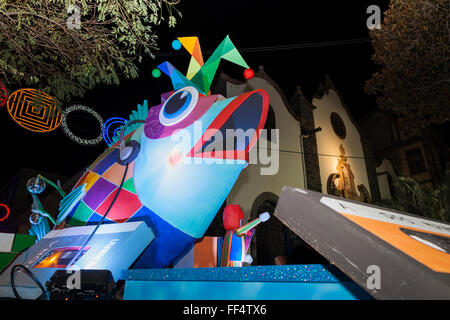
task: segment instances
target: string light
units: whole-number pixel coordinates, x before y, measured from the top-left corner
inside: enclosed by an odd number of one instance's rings
[[[310,48],[332,46],[337,46],[341,45],[354,44],[365,43],[370,42],[370,38],[361,38],[355,39],[332,41],[320,42],[307,43],[303,43],[287,45],[266,46],[262,47],[251,47],[247,48],[239,49],[240,52],[245,52],[249,53],[256,52],[264,52],[275,51],[290,50],[306,48]],[[171,56],[175,54],[172,52],[160,52],[155,55],[158,56]],[[202,54],[210,54],[215,50],[202,50]]]
[[[66,135],[68,137],[73,141],[82,145],[96,145],[100,143],[103,139],[103,128],[104,122],[102,117],[93,109],[86,106],[80,105],[72,105],[64,110],[62,116],[61,127],[63,131]],[[91,115],[98,120],[100,127],[100,135],[93,139],[85,139],[77,136],[72,133],[69,128],[67,122],[67,116],[74,111],[82,111],[87,113]]]

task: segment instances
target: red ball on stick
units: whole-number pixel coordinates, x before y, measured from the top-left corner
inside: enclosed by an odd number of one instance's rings
[[[246,79],[248,80],[253,78],[254,76],[254,71],[250,68],[249,68],[245,70],[243,74],[245,78]]]

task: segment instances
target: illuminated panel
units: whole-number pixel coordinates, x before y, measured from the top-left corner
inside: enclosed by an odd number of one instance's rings
[[[332,198],[324,197],[319,201],[329,207],[353,222],[391,245],[432,270],[437,272],[450,273],[450,252],[449,248],[450,240],[450,226],[436,221],[428,221],[422,218],[396,212],[379,208],[373,208],[343,200],[337,200]]]
[[[450,290],[449,256],[450,225],[436,220],[332,196],[326,196],[321,193],[289,187],[283,187],[274,215],[289,228],[329,261],[331,261],[376,299],[413,299],[448,299]]]
[[[15,296],[12,290],[10,273],[14,265],[21,264],[31,270],[41,283],[45,284],[57,270],[76,270],[80,269],[103,270],[110,270],[115,281],[119,281],[121,272],[129,268],[138,258],[155,237],[153,232],[144,221],[139,222],[133,222],[106,224],[100,226],[77,261],[74,261],[76,255],[95,229],[96,225],[66,228],[51,231],[21,254],[0,274],[0,298],[14,298]],[[30,277],[23,272],[17,272],[15,279],[16,288],[24,299],[34,299],[41,295],[41,291]],[[0,251],[7,239],[0,234]]]
[[[7,100],[7,109],[12,119],[25,129],[36,132],[48,132],[57,128],[61,123],[62,115],[57,108],[56,101],[49,95],[41,91],[34,89],[21,89],[12,93]]]
[[[74,264],[88,251],[90,247],[85,247],[82,252],[75,261],[77,255],[81,248],[82,247],[64,247],[62,248],[56,248],[51,250],[40,260],[36,264],[33,268],[65,268],[70,266]]]

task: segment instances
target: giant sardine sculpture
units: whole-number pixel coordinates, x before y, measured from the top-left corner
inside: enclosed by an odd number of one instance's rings
[[[235,97],[226,98],[218,94],[210,94],[210,87],[220,60],[225,59],[246,68],[250,68],[227,36],[204,64],[197,37],[177,38],[192,56],[186,77],[167,61],[159,65],[158,69],[170,77],[173,87],[171,92],[161,95],[161,104],[149,108],[148,114],[142,119],[122,128],[122,138],[118,133],[114,142],[85,172],[61,205],[58,221],[65,220],[69,226],[105,223],[121,223],[135,221],[145,221],[155,233],[155,237],[136,263],[134,268],[159,268],[168,266],[192,247],[196,239],[202,237],[228,195],[239,174],[248,164],[248,153],[257,141],[266,120],[269,104],[268,94],[262,90],[247,92]],[[229,130],[240,132],[245,132],[244,140],[235,136],[230,139]],[[216,147],[222,143],[223,148]]]

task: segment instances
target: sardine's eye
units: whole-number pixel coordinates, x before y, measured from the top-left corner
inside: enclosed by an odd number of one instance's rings
[[[195,107],[197,103],[199,94],[197,90],[193,87],[188,86],[181,89],[172,94],[162,107],[159,115],[159,119],[162,124],[167,126],[171,126],[181,121],[187,117]]]

